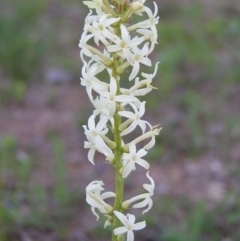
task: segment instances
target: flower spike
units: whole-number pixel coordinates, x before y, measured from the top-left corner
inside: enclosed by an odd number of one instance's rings
[[[151,209],[153,204],[152,197],[154,193],[155,183],[149,173],[150,165],[145,159],[149,149],[155,145],[155,139],[162,129],[158,126],[153,126],[144,119],[146,101],[140,101],[139,96],[143,97],[155,88],[152,84],[157,73],[159,61],[155,66],[153,74],[145,73],[141,70],[142,65],[152,67],[152,62],[149,55],[154,49],[158,37],[156,25],[159,21],[157,4],[153,1],[154,11],[145,5],[146,0],[84,0],[83,4],[89,9],[89,13],[86,17],[82,35],[79,42],[80,52],[80,57],[83,62],[81,81],[81,85],[85,88],[90,101],[95,109],[83,128],[87,139],[84,143],[84,148],[88,149],[88,161],[94,165],[99,152],[115,170],[115,192],[103,192],[103,181],[92,181],[86,188],[86,201],[90,206],[94,215],[99,219],[99,213],[105,217],[104,228],[111,225],[112,231],[112,241],[123,241],[125,237],[127,241],[134,241],[134,231],[145,228],[146,221],[135,223],[135,215],[123,213],[130,207],[135,208],[144,208],[143,214]],[[123,202],[124,179],[132,175],[132,171],[139,169],[139,165],[146,171],[146,175],[150,182],[142,185],[146,192]],[[129,20],[137,15],[141,16],[142,20],[135,24],[129,26]],[[123,84],[123,73],[128,75],[126,79],[130,84]],[[126,136],[130,137],[134,131],[134,138],[128,144]],[[110,197],[114,199],[113,206],[106,203]],[[137,134],[138,128],[141,133]],[[122,86],[128,86],[132,85],[127,88]]]

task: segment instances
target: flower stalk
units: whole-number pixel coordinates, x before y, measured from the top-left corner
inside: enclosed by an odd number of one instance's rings
[[[143,213],[148,212],[152,206],[152,196],[154,192],[155,184],[149,173],[150,164],[143,158],[155,144],[155,136],[159,134],[161,129],[157,126],[153,126],[142,118],[145,112],[145,101],[141,102],[137,96],[143,96],[155,89],[151,84],[157,70],[157,64],[153,74],[140,73],[144,79],[139,80],[140,65],[152,66],[151,61],[148,56],[152,51],[157,41],[157,31],[155,26],[158,22],[157,11],[157,6],[154,2],[155,10],[153,14],[149,7],[144,6],[145,0],[102,0],[90,0],[82,2],[91,10],[86,18],[84,30],[79,43],[81,49],[80,56],[83,62],[81,85],[85,87],[90,100],[95,108],[93,114],[89,117],[88,124],[83,126],[87,140],[84,144],[84,148],[88,149],[88,160],[94,165],[95,152],[100,152],[113,167],[115,174],[115,192],[103,192],[103,181],[93,181],[86,188],[86,201],[91,207],[93,214],[98,218],[99,212],[107,218],[104,227],[112,225],[112,241],[134,241],[133,231],[143,229],[146,225],[145,221],[135,223],[135,216],[126,212],[131,208],[146,208]],[[152,184],[144,184],[143,188],[148,191],[124,201],[124,179],[139,167],[148,170],[146,175]],[[129,82],[135,79],[133,86],[128,89],[123,88],[121,84],[123,80],[122,76],[129,68],[133,68],[128,78]],[[136,15],[144,15],[145,20],[127,28],[128,22]],[[130,142],[126,143],[125,137],[140,127],[141,134]],[[109,198],[115,198],[113,207],[105,201]],[[138,143],[145,141],[149,141],[143,148],[139,148]],[[105,78],[101,80],[99,74],[109,75],[109,80]],[[109,129],[113,134],[113,141],[108,135]],[[91,39],[95,44],[89,44]]]

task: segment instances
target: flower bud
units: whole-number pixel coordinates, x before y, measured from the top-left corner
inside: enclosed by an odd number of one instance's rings
[[[131,5],[133,12],[135,12],[139,11],[143,8],[143,4],[142,3],[137,1],[138,2],[133,2],[132,7]]]

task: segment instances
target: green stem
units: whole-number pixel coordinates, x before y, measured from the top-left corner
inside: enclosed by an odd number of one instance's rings
[[[117,114],[115,114],[114,117],[115,124],[114,137],[117,146],[115,150],[115,186],[116,194],[114,206],[114,210],[119,211],[121,211],[121,209],[123,198],[123,188],[124,188],[122,175],[120,174],[120,170],[122,167],[122,159],[121,140],[120,133],[118,129],[121,123],[121,117]],[[120,226],[121,222],[114,216],[113,225],[113,229],[114,229]],[[116,241],[116,237],[113,233],[112,235],[112,241]]]
[[[116,144],[116,147],[114,152],[115,170],[115,193],[116,193],[113,210],[117,211],[122,212],[123,193],[124,189],[124,184],[122,176],[122,174],[120,174],[120,170],[122,167],[122,141],[119,128],[122,123],[121,122],[121,116],[119,116],[117,112],[119,108],[119,107],[117,103],[116,112],[113,117],[114,117],[114,140]],[[117,70],[120,66],[122,64],[119,60],[117,55],[113,54],[112,74],[116,81],[117,85],[117,95],[121,94],[120,89],[120,83],[119,76],[122,73],[118,73]],[[121,226],[121,222],[120,221],[114,214],[113,216],[113,230]],[[124,2],[123,0],[117,0],[117,7],[118,11],[117,13],[119,17],[120,17],[122,10],[122,9]],[[120,25],[120,21],[116,26],[114,26],[115,30],[115,34],[119,36],[121,35]],[[116,237],[112,231],[112,241],[117,241],[117,235]]]
[[[121,208],[123,200],[123,188],[124,188],[122,175],[120,174],[120,170],[122,167],[122,142],[120,134],[119,127],[121,124],[121,117],[119,116],[117,112],[114,115],[114,124],[115,122],[114,131],[114,139],[116,146],[114,154],[115,168],[115,189],[116,195],[114,205],[114,210],[119,211],[121,211]],[[118,80],[117,67],[118,69],[119,65],[116,54],[115,56],[114,54],[113,61],[113,75],[116,80],[117,84],[117,94],[120,94],[120,84]],[[121,225],[121,222],[114,215],[113,218],[113,230]],[[116,241],[116,237],[113,232],[112,235],[112,241]]]

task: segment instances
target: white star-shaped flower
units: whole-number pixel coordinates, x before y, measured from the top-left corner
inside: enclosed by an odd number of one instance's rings
[[[150,166],[148,162],[141,158],[147,154],[147,151],[143,149],[141,149],[137,152],[135,143],[130,143],[129,148],[129,153],[123,153],[122,160],[123,160],[122,177],[125,178],[129,175],[130,172],[136,169],[135,165],[136,163],[144,168],[148,170]]]
[[[108,131],[108,128],[106,126],[108,119],[109,118],[105,117],[101,118],[97,125],[95,123],[95,115],[91,115],[88,120],[88,129],[86,125],[83,125],[84,131],[85,129],[85,134],[88,138],[90,140],[94,141],[97,136],[106,135]]]
[[[114,211],[114,215],[121,221],[124,226],[123,227],[119,227],[113,230],[113,231],[116,236],[119,235],[126,233],[127,233],[127,241],[134,241],[134,236],[133,231],[136,230],[140,230],[146,227],[146,222],[144,221],[137,223],[135,223],[135,216],[131,214],[127,214],[126,216],[121,213],[117,211]]]
[[[155,44],[159,43],[157,42],[158,36],[156,27],[154,28],[149,29],[151,30],[147,29],[139,29],[136,31],[144,36],[149,36],[149,39],[151,43],[151,45],[149,49],[148,54],[152,53],[153,50],[155,46]]]
[[[129,119],[120,126],[121,129],[121,126],[125,126],[126,124],[130,124],[126,129],[121,132],[121,137],[130,133],[139,125],[142,130],[143,134],[144,133],[146,129],[146,125],[148,125],[150,127],[152,126],[146,121],[139,119],[144,115],[145,111],[145,105],[146,101],[145,101],[141,103],[140,104],[139,111],[135,104],[130,104],[132,107],[135,113],[133,113],[130,111],[119,111],[118,114]]]
[[[116,36],[112,37],[113,36],[108,36],[112,39],[110,40],[116,44],[114,45],[108,46],[107,49],[110,52],[119,52],[120,50],[120,55],[127,59],[127,61],[131,64],[133,63],[133,59],[132,55],[130,51],[130,48],[138,46],[138,45],[144,41],[144,37],[140,38],[136,37],[131,40],[130,37],[129,33],[124,25],[122,25],[120,26],[121,32],[121,38],[120,38]]]
[[[124,103],[128,103],[136,101],[136,98],[131,96],[125,95],[117,95],[117,84],[115,78],[112,77],[111,79],[110,86],[110,90],[109,92],[104,90],[99,92],[101,96],[102,97],[95,100],[94,101],[94,105],[96,109],[106,107],[109,111],[109,118],[111,118],[114,114],[116,110],[116,104],[117,102]]]
[[[158,23],[159,16],[158,18],[157,14],[158,16],[158,7],[156,3],[154,2],[153,1],[155,9],[154,10],[154,14],[151,9],[147,7],[144,7],[144,9],[148,16],[150,18],[146,20],[141,22],[138,24],[139,28],[156,28],[155,24],[156,26]]]
[[[136,77],[139,71],[140,67],[140,63],[145,64],[143,65],[151,66],[151,60],[147,57],[146,56],[148,53],[148,43],[146,43],[141,50],[137,47],[133,47],[132,49],[133,55],[133,68],[131,73],[129,77],[129,79],[130,81]]]
[[[155,185],[154,181],[150,176],[148,171],[146,175],[147,176],[151,183],[152,184],[143,184],[143,186],[148,192],[149,193],[142,194],[133,198],[129,200],[127,200],[131,203],[141,199],[143,199],[144,200],[138,203],[133,205],[133,208],[142,208],[148,206],[147,209],[146,209],[142,212],[143,214],[149,211],[151,208],[153,204],[152,198],[155,187]]]
[[[96,15],[92,15],[92,11],[90,10],[89,14],[86,16],[85,21],[84,28],[83,29],[84,31],[88,31],[88,29],[91,25],[93,21],[94,20],[100,18]]]
[[[151,84],[157,73],[158,67],[159,62],[157,62],[155,66],[154,73],[152,74],[142,73],[141,75],[145,78],[142,80],[140,82],[138,76],[135,80],[135,84],[129,89],[121,89],[121,92],[125,94],[127,94],[133,96],[143,96],[150,92],[154,88]],[[145,88],[142,88],[143,87]]]
[[[104,15],[100,17],[98,21],[95,18],[93,21],[92,25],[94,29],[94,40],[97,45],[99,45],[99,41],[100,37],[101,36],[105,38],[109,38],[110,35],[113,35],[113,28],[110,26],[114,23],[120,20],[118,19],[120,18],[107,18],[110,16],[106,15]]]
[[[90,139],[87,136],[88,141],[85,141],[84,144],[84,148],[89,149],[88,154],[88,160],[94,165],[95,165],[94,160],[95,152],[97,151],[105,155],[106,159],[109,160],[113,159],[114,155],[112,151],[106,144],[102,139],[100,136],[96,136],[94,140]]]
[[[83,57],[83,55],[87,55],[86,56],[91,58],[93,55],[88,49],[86,46],[89,39],[90,39],[95,35],[91,34],[86,34],[89,32],[85,31],[84,31],[80,39],[79,44],[79,48],[81,48],[80,55],[81,58],[83,62],[86,62]]]
[[[130,144],[131,146],[131,143],[135,143],[136,144],[150,138],[151,139],[143,148],[143,149],[148,150],[152,148],[155,144],[155,136],[159,135],[160,132],[162,128],[158,128],[159,125],[151,127],[150,131],[147,132],[133,140]]]
[[[111,211],[112,207],[106,203],[105,203],[104,199],[117,196],[112,192],[106,192],[102,194],[101,193],[104,189],[102,186],[105,184],[101,181],[92,181],[86,188],[86,199],[87,203],[91,206],[91,209],[93,213],[97,218],[98,221],[99,217],[95,210],[96,209],[98,209],[101,213],[106,214]]]
[[[82,67],[82,72],[81,85],[86,87],[86,91],[88,95],[91,102],[93,102],[93,98],[92,91],[93,90],[97,92],[101,90],[107,90],[109,84],[106,83],[101,81],[97,78],[94,76],[103,70],[104,69],[103,65],[98,65],[100,64],[95,63],[91,65],[91,62],[93,61],[89,61],[88,64],[85,61],[83,68]]]
[[[150,84],[150,80],[143,80],[139,81],[139,78],[136,78],[135,81],[135,85],[131,88],[130,88],[128,92],[129,92],[131,96],[144,96],[154,89],[154,87]],[[142,88],[143,86],[147,86],[143,88]],[[152,83],[152,80],[151,81]]]

